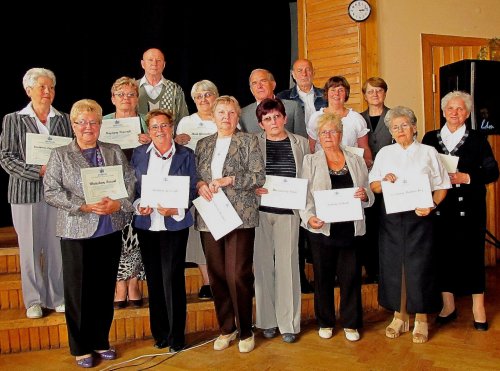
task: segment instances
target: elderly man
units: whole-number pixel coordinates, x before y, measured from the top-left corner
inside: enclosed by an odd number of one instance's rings
[[[242,130],[249,133],[258,133],[262,131],[257,122],[256,111],[257,105],[263,100],[267,98],[275,98],[274,91],[276,86],[276,82],[272,73],[264,69],[256,69],[251,72],[249,79],[250,90],[257,101],[244,107],[241,112],[240,123]],[[286,129],[290,132],[303,136],[307,138],[307,134],[305,124],[304,113],[296,101],[288,100],[283,100],[287,116],[287,125]]]
[[[307,123],[312,114],[319,109],[327,106],[327,102],[324,98],[324,94],[323,89],[313,86],[314,70],[311,60],[305,59],[299,59],[294,62],[292,69],[292,76],[296,84],[290,89],[281,91],[277,95],[277,97],[283,100],[296,100],[300,105],[305,115],[305,122]]]

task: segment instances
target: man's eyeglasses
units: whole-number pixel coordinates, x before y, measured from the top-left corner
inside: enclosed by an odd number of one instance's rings
[[[93,121],[89,121],[82,120],[78,121],[75,121],[74,124],[79,125],[81,127],[86,127],[87,125],[91,125],[89,126],[94,127],[100,125],[100,122]]]
[[[335,130],[331,129],[333,130],[324,130],[319,133],[319,135],[325,137],[329,135],[333,135],[341,133],[339,131]]]
[[[123,92],[122,92],[113,93],[115,94],[113,95],[119,98],[122,99],[125,97],[130,98],[136,98],[137,96],[138,95],[134,92],[125,93]]]
[[[194,99],[197,101],[202,101],[200,100],[206,99],[210,97],[211,97],[216,95],[212,92],[204,92],[206,93],[201,93],[194,95]]]
[[[391,131],[394,132],[401,130],[405,130],[411,127],[411,124],[407,123],[403,123],[399,125],[395,125],[391,126]]]
[[[159,125],[153,125],[149,126],[149,130],[158,131],[156,130],[162,129],[162,130],[166,128],[171,128],[175,125],[172,123],[163,123]]]

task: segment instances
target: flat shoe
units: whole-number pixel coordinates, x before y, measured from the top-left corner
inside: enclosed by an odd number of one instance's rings
[[[326,339],[330,339],[333,335],[333,328],[320,328],[318,332],[319,336],[322,338]]]
[[[395,317],[394,317],[391,323],[386,327],[386,332],[385,330],[386,337],[391,338],[395,338],[399,337],[401,333],[404,333],[409,331],[409,322],[408,320],[404,321]]]
[[[360,335],[357,329],[350,329],[344,328],[344,330],[345,336],[348,341],[354,342],[359,340],[360,339]]]
[[[444,325],[449,323],[457,319],[457,313],[456,309],[447,316],[440,316],[438,315],[435,320],[436,324]]]
[[[143,298],[135,300],[129,299],[128,302],[132,307],[138,308],[143,306]]]
[[[92,356],[91,356],[77,360],[76,361],[77,366],[84,368],[90,368],[94,366],[93,360],[94,361]]]
[[[254,348],[255,346],[254,335],[252,332],[252,336],[246,339],[242,340],[240,340],[238,345],[240,353],[246,353],[251,352]]]
[[[169,345],[167,340],[160,340],[155,342],[154,347],[158,349],[161,349],[165,348]]]
[[[128,301],[124,300],[122,301],[114,301],[114,308],[117,309],[121,309],[126,308],[128,303],[126,302]]]
[[[413,343],[424,343],[428,341],[428,323],[415,320],[414,324],[413,337],[412,339]]]
[[[226,349],[229,345],[231,341],[235,340],[237,335],[237,331],[236,329],[233,333],[226,335],[221,335],[215,340],[214,345],[214,350],[222,350]]]
[[[488,322],[479,322],[473,321],[474,328],[479,331],[487,331],[489,327]]]
[[[269,339],[275,337],[277,330],[276,328],[270,328],[268,329],[264,329],[263,331],[263,335],[264,337]]]
[[[174,346],[170,346],[170,352],[172,353],[176,353],[182,351],[184,349],[185,345],[172,345]]]
[[[96,354],[102,359],[109,360],[113,360],[117,357],[115,349],[111,348],[105,351],[95,351]]]
[[[283,334],[282,335],[282,340],[287,343],[291,343],[295,342],[296,338],[296,335],[291,333],[285,333]]]
[[[208,300],[213,299],[213,296],[210,285],[203,285],[200,289],[198,294],[198,298],[202,300]]]

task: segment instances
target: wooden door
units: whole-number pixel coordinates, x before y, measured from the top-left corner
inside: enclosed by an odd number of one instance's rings
[[[476,59],[481,47],[488,45],[488,39],[480,38],[448,36],[444,35],[422,34],[422,48],[424,88],[424,102],[425,132],[436,129],[440,127],[440,103],[439,68],[444,65],[466,59]],[[487,229],[499,239],[500,225],[500,209],[497,207],[500,194],[500,182],[498,181],[487,186],[487,208],[488,212],[487,221]],[[496,265],[497,256],[496,249],[492,244],[486,242],[485,263],[489,266]],[[495,154],[495,158],[500,161],[500,135],[490,135],[489,141]]]

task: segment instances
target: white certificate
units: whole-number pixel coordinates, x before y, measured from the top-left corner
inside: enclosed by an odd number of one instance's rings
[[[364,148],[358,147],[345,146],[344,149],[349,152],[360,157],[363,157],[364,152]]]
[[[323,221],[327,223],[350,221],[359,220],[363,219],[363,212],[360,198],[355,198],[354,195],[357,189],[358,188],[343,188],[341,189],[337,189],[317,191],[313,193],[316,211],[316,216]]]
[[[395,213],[413,210],[417,208],[434,207],[428,176],[425,174],[412,176],[411,178],[399,178],[393,183],[386,181],[381,182],[384,201],[387,214]]]
[[[444,154],[439,154],[440,159],[443,165],[448,173],[454,173],[457,171],[457,167],[459,159],[459,157],[457,156],[448,155]]]
[[[192,139],[185,145],[190,148],[194,151],[196,147],[198,141],[206,137],[215,133],[217,129],[213,127],[209,127],[208,125],[199,123],[201,124],[195,127],[188,127],[183,130],[182,134],[188,134]]]
[[[72,140],[72,138],[42,134],[30,133],[26,133],[26,164],[44,165],[48,162],[50,155],[52,149],[69,144]]]
[[[142,182],[140,206],[156,208],[160,205],[165,208],[175,208],[184,209],[188,208],[189,198],[189,190],[190,176],[170,176],[148,175],[142,175]]]
[[[267,189],[269,193],[261,195],[261,205],[264,206],[289,209],[297,209],[301,210],[305,209],[306,201],[307,185],[308,181],[307,179],[286,177],[278,176],[266,175],[266,181],[263,187]]]
[[[138,136],[141,132],[140,118],[138,117],[132,117],[116,119],[117,118],[102,120],[99,138],[100,141],[118,144],[122,149],[135,148],[141,144],[139,141]]]
[[[85,199],[86,204],[90,204],[100,202],[102,198],[107,197],[115,200],[129,197],[124,182],[122,165],[114,165],[116,166],[94,167],[81,169],[81,174]]]
[[[202,197],[201,196],[194,200],[193,203],[205,222],[209,230],[212,234],[215,240],[218,240],[242,224],[243,222],[232,205],[223,191],[219,190],[218,192],[213,194],[213,199],[209,202]]]

